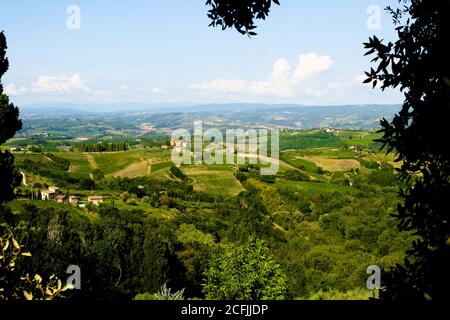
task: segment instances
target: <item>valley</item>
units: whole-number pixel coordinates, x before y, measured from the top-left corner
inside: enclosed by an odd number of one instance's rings
[[[365,290],[366,269],[370,264],[386,268],[401,262],[412,238],[408,233],[399,233],[392,217],[398,203],[397,191],[402,182],[398,180],[393,156],[378,151],[380,146],[375,140],[381,136],[370,128],[355,130],[326,128],[306,130],[281,130],[279,171],[275,176],[263,176],[259,173],[264,163],[246,164],[183,165],[175,166],[171,161],[172,146],[169,137],[160,129],[151,130],[152,136],[115,129],[118,135],[98,138],[63,137],[47,132],[47,136],[37,136],[25,127],[20,138],[13,139],[5,145],[14,153],[16,165],[26,178],[16,190],[16,199],[8,204],[15,217],[11,220],[44,228],[55,219],[60,220],[61,237],[81,237],[89,246],[86,250],[101,250],[102,243],[121,243],[121,248],[114,249],[112,258],[119,259],[122,271],[130,261],[130,253],[147,245],[142,242],[152,233],[164,254],[153,259],[172,262],[151,271],[164,278],[168,286],[175,290],[185,289],[186,297],[203,298],[203,275],[214,252],[227,245],[244,243],[251,236],[266,241],[271,254],[289,280],[287,288],[289,297],[295,299],[339,299],[345,296],[361,300],[377,295],[376,291]],[[150,279],[129,269],[119,287],[112,287],[105,277],[113,277],[115,267],[109,270],[102,268],[90,271],[89,276],[104,280],[108,294],[132,296],[145,292],[154,292],[159,287],[141,283]],[[77,249],[69,254],[60,254],[59,262],[48,264],[40,262],[40,268],[57,274],[67,259],[82,259],[85,254]],[[80,143],[86,147],[100,143],[122,143],[123,151],[82,152],[78,149]],[[43,191],[56,186],[63,196],[51,201],[40,200]],[[100,288],[93,284],[79,296],[86,299]],[[54,251],[49,241],[49,247],[41,248],[37,257]],[[38,231],[27,243],[33,249],[38,244],[31,239],[38,236]],[[33,211],[40,217],[29,218]],[[98,264],[104,258],[97,256]]]

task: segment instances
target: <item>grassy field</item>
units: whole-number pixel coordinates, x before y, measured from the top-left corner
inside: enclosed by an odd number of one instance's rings
[[[168,162],[170,159],[170,150],[166,149],[162,149],[157,147],[153,148],[148,148],[137,150],[135,152],[137,156],[141,158],[141,160],[146,161],[147,161],[151,164],[156,163]]]
[[[87,154],[85,155],[91,169],[98,169],[98,165],[93,155],[91,154]]]
[[[174,164],[171,162],[163,162],[161,163],[156,163],[151,165],[151,169],[150,172],[152,173],[156,173],[156,172],[170,168]]]
[[[294,191],[301,192],[307,195],[312,195],[317,194],[337,192],[355,192],[356,190],[349,186],[340,185],[322,182],[293,181],[289,181],[281,179],[277,179],[275,186],[281,190],[285,189],[290,191]]]
[[[219,169],[215,166],[210,167],[208,166],[194,166],[190,167],[186,167],[181,169],[187,176],[193,180],[194,191],[206,192],[215,195],[228,196],[232,196],[236,195],[242,191],[244,191],[244,189],[238,180],[234,177],[234,172],[232,167],[223,166]]]
[[[91,154],[96,164],[101,171],[106,175],[114,175],[122,170],[123,170],[132,164],[143,161],[136,155],[136,152],[132,151],[126,151],[128,152],[105,153]],[[93,163],[91,161],[91,168]]]
[[[280,157],[282,160],[296,168],[310,172],[317,172],[318,168],[318,167],[314,162],[308,161],[299,157],[297,152],[295,151],[286,151],[288,152],[283,152]]]
[[[26,160],[27,159],[38,162],[47,163],[51,163],[51,160],[47,158],[44,154],[36,153],[26,153],[20,152],[18,153],[14,153],[15,161],[16,163],[20,163]]]
[[[342,148],[347,144],[345,142],[334,135],[330,133],[326,133],[321,131],[316,131],[314,132],[290,132],[282,133],[280,137],[280,150],[301,149],[315,148],[324,147]]]
[[[347,171],[353,169],[360,168],[361,164],[357,161],[353,159],[332,159],[324,157],[305,157],[304,160],[311,162],[327,171],[333,172],[338,171]]]
[[[124,152],[108,153],[92,154],[86,155],[93,158],[91,161],[91,168],[94,165],[103,171],[108,176],[133,178],[147,175],[162,170],[169,168],[173,165],[170,161],[170,153],[166,150],[159,148],[153,148],[149,149],[144,149],[132,150]]]
[[[165,169],[150,173],[150,175],[148,175],[154,179],[154,180],[159,181],[163,181],[174,180],[174,178],[171,173],[170,174],[169,168],[167,168]]]
[[[70,166],[69,171],[72,172],[88,177],[90,172],[92,171],[91,169],[91,165],[86,155],[82,153],[78,152],[59,152],[54,154],[62,158],[66,159],[70,161]]]
[[[310,148],[312,149],[298,150],[293,153],[295,156],[306,157],[312,157],[316,156],[319,157],[323,157],[337,159],[352,159],[358,156],[358,153],[349,149],[343,148]]]
[[[139,162],[130,164],[130,165],[125,168],[114,173],[113,176],[122,178],[126,177],[128,178],[132,178],[144,176],[148,174],[149,172],[149,164],[145,161],[141,161]]]
[[[370,144],[374,143],[374,140],[382,137],[382,133],[371,132],[365,131],[352,131],[344,130],[344,131],[339,132],[338,137],[349,145],[369,146]]]
[[[164,170],[170,168],[173,164],[169,160],[170,153],[166,150],[159,148],[152,148],[148,149],[143,149],[135,150],[127,152],[131,158],[130,162],[123,168],[109,175],[124,178],[122,177],[132,178],[144,176],[151,174],[157,173],[159,171]],[[126,162],[126,159],[120,159],[120,156],[119,157],[117,165],[123,166]],[[110,155],[116,159],[116,155],[120,155],[121,153],[115,153]]]

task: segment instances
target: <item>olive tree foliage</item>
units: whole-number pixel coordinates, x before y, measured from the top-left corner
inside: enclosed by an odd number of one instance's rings
[[[38,274],[32,275],[21,272],[19,267],[24,259],[32,256],[29,252],[24,251],[23,247],[15,240],[11,229],[5,224],[0,224],[0,300],[51,300],[61,296],[62,293],[71,288],[64,284],[58,279],[54,275],[45,280]],[[9,68],[9,64],[6,54],[7,45],[5,36],[2,31],[0,34],[0,145],[4,143],[15,135],[22,127],[22,123],[19,117],[19,110],[9,100],[8,96],[4,94],[3,87],[1,80],[3,76]],[[14,165],[14,156],[8,151],[0,151],[0,206],[2,211],[9,210],[8,208],[3,206],[4,202],[11,200],[14,195],[14,188],[21,184],[21,175]]]
[[[10,228],[4,224],[0,224],[0,301],[5,300],[53,300],[61,296],[64,291],[72,289],[71,285],[63,284],[61,280],[52,275],[46,282],[39,274],[31,275],[18,272],[20,266],[23,258],[31,258],[31,253],[24,251],[24,248],[16,241]]]
[[[21,130],[22,126],[22,122],[19,118],[19,110],[9,100],[8,96],[3,91],[3,86],[1,82],[3,76],[9,68],[9,63],[6,54],[7,45],[5,36],[2,31],[0,34],[0,145],[4,143],[15,135],[17,131]],[[0,151],[0,204],[13,198],[14,192],[14,188],[20,185],[22,176],[14,166],[14,156],[8,151]]]
[[[256,27],[254,20],[259,19],[265,20],[268,15],[273,4],[280,5],[279,0],[238,0],[240,1],[232,0],[207,0],[206,5],[212,8],[208,12],[208,16],[211,20],[210,26],[214,27],[219,26],[224,30],[228,28],[235,28],[239,33],[244,35],[253,36],[257,34],[254,30]]]
[[[408,255],[403,266],[398,265],[392,269],[383,277],[384,287],[380,294],[380,298],[385,300],[422,299],[442,300],[448,297],[450,261],[450,145],[448,138],[450,111],[450,63],[448,45],[450,37],[450,0],[399,0],[398,8],[386,8],[393,18],[398,36],[398,41],[388,43],[375,37],[370,38],[368,42],[364,44],[368,55],[374,56],[372,63],[377,64],[367,73],[366,83],[372,83],[374,87],[379,85],[383,91],[388,88],[399,88],[404,94],[405,98],[401,110],[390,122],[384,119],[381,121],[383,136],[379,141],[383,143],[388,152],[396,152],[398,161],[402,162],[400,171],[403,178],[411,182],[405,190],[401,190],[400,195],[405,201],[399,207],[396,216],[399,222],[399,229],[413,231],[418,237]]]
[[[287,278],[283,273],[281,267],[273,260],[269,254],[269,250],[263,241],[252,238],[246,243],[237,247],[229,245],[214,258],[210,261],[210,265],[205,274],[204,292],[207,299],[218,300],[281,300],[287,298]]]

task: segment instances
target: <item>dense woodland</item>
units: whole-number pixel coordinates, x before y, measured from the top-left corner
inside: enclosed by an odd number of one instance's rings
[[[111,152],[124,151],[128,150],[128,146],[126,142],[115,142],[109,143],[99,142],[101,143],[89,144],[75,144],[73,148],[76,150],[83,152]]]

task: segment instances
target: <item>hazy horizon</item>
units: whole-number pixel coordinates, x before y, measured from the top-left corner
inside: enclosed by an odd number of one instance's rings
[[[126,111],[131,112],[154,111],[158,110],[160,113],[169,112],[199,111],[208,108],[215,107],[206,111],[218,111],[213,108],[221,110],[231,110],[236,109],[254,111],[260,109],[279,109],[281,110],[291,108],[328,108],[351,107],[360,108],[387,107],[401,107],[401,103],[367,104],[338,104],[308,105],[289,103],[256,103],[234,102],[230,103],[222,102],[200,103],[172,103],[168,102],[154,103],[137,103],[133,102],[113,103],[81,103],[59,102],[54,102],[50,103],[41,103],[29,104],[20,106],[21,110],[27,112],[35,112],[40,110],[49,111],[57,109],[67,111],[78,111],[96,113],[102,113]],[[94,106],[102,109],[92,110]]]

